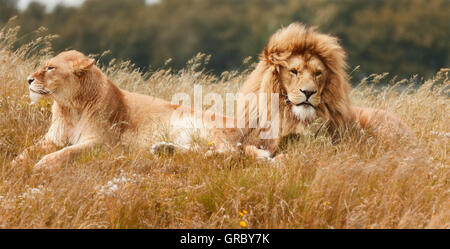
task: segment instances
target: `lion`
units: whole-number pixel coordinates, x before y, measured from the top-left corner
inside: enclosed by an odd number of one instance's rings
[[[352,106],[350,95],[351,87],[347,73],[346,54],[336,37],[319,33],[313,28],[308,28],[300,23],[293,23],[288,26],[277,31],[271,36],[267,45],[263,50],[257,66],[244,83],[240,90],[241,96],[264,93],[268,96],[275,93],[279,95],[278,106],[278,111],[280,119],[279,136],[271,139],[260,139],[259,135],[265,129],[259,128],[249,128],[249,120],[242,139],[243,143],[255,145],[246,148],[257,157],[269,154],[273,157],[279,152],[279,145],[282,138],[290,134],[301,134],[312,123],[319,118],[324,121],[323,127],[335,137],[347,129],[373,129],[379,134],[386,134],[395,133],[407,136],[411,136],[409,129],[398,119],[385,111],[367,108]],[[243,108],[242,113],[256,113],[258,108],[256,101],[251,103],[247,101]],[[268,104],[267,109],[272,108]]]
[[[25,150],[13,161],[13,165],[28,160],[30,152],[37,149],[44,150],[47,154],[35,165],[34,170],[53,169],[71,160],[83,151],[98,145],[109,144],[126,143],[141,137],[136,134],[144,127],[159,126],[173,122],[185,124],[200,121],[200,133],[209,138],[218,149],[228,149],[227,144],[222,137],[226,137],[226,129],[216,129],[216,120],[227,122],[234,122],[234,119],[211,112],[201,112],[198,116],[193,109],[187,106],[175,105],[167,101],[154,97],[126,91],[119,88],[95,65],[95,60],[86,56],[80,52],[72,50],[63,52],[45,62],[40,69],[27,78],[31,100],[35,102],[44,97],[49,97],[53,100],[51,125],[43,138],[35,145]],[[189,148],[190,144],[189,138],[181,135],[180,147]],[[152,147],[156,150],[172,145],[163,142],[159,147]],[[171,130],[180,131],[181,128],[171,128]]]

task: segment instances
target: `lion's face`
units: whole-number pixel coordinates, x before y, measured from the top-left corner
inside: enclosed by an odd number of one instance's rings
[[[325,85],[328,74],[327,68],[317,56],[308,54],[302,54],[300,55],[292,55],[283,64],[280,69],[281,82],[287,93],[287,101],[295,116],[300,120],[309,121],[316,117],[316,109],[321,101],[321,92]]]
[[[41,66],[41,68],[29,76],[27,80],[29,85],[30,97],[33,103],[34,102],[38,101],[41,97],[50,96],[55,99],[64,101],[68,100],[81,89],[80,78],[89,67],[93,65],[94,60],[87,57],[76,51],[69,51],[61,53],[47,61]]]

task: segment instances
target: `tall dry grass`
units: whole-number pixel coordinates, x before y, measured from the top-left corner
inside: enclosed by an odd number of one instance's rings
[[[430,79],[393,80],[387,87],[378,87],[376,83],[385,75],[371,75],[351,92],[355,105],[382,108],[400,117],[414,132],[418,139],[418,145],[399,140],[385,140],[366,134],[360,137],[350,135],[335,145],[325,134],[306,134],[298,141],[289,143],[287,147],[289,158],[282,163],[270,163],[251,159],[238,154],[226,154],[205,158],[202,153],[194,152],[169,156],[157,156],[122,146],[110,148],[97,148],[85,153],[68,165],[50,174],[42,175],[32,173],[32,164],[11,168],[11,160],[25,148],[33,144],[46,132],[50,118],[50,102],[44,100],[35,105],[29,105],[26,77],[44,60],[52,55],[49,43],[53,36],[42,37],[17,49],[12,46],[17,40],[17,28],[7,26],[0,31],[0,228],[238,228],[242,226],[250,228],[450,228],[450,174],[448,152],[450,137],[449,70],[442,70]],[[247,70],[223,73],[219,78],[202,69],[208,56],[199,55],[188,63],[187,67],[179,72],[168,67],[150,72],[141,72],[128,63],[112,62],[101,69],[120,87],[168,99],[176,92],[192,93],[193,84],[202,84],[204,92],[236,92],[247,74]],[[36,153],[34,163],[43,155]],[[420,87],[414,89],[413,84],[421,83]],[[247,64],[242,67],[252,69]]]

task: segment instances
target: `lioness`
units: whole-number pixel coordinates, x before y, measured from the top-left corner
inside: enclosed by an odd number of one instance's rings
[[[65,51],[44,63],[42,67],[27,79],[29,85],[30,97],[34,102],[42,97],[47,96],[53,100],[51,125],[46,135],[35,145],[27,149],[13,161],[14,166],[20,161],[27,160],[30,151],[39,148],[51,153],[46,155],[35,165],[34,169],[51,169],[69,161],[82,151],[96,145],[107,144],[112,144],[123,141],[125,137],[132,137],[139,127],[150,123],[154,124],[176,122],[186,123],[200,118],[202,123],[201,129],[210,135],[210,139],[218,149],[226,149],[227,145],[222,138],[224,130],[215,129],[215,122],[203,123],[203,116],[211,115],[207,120],[223,119],[224,122],[234,122],[234,120],[218,114],[202,112],[198,118],[194,114],[194,110],[185,106],[173,105],[167,101],[153,97],[121,90],[108,79],[95,64],[95,60],[87,57],[78,51]],[[189,146],[189,141],[184,139],[185,146]],[[175,111],[177,111],[176,120],[172,118]],[[57,151],[57,147],[65,147]]]

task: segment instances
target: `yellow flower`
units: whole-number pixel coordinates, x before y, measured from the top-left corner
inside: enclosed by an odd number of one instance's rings
[[[238,213],[240,216],[244,216],[244,213],[243,213],[239,211]]]
[[[247,227],[247,223],[244,221],[240,221],[240,223],[239,223],[241,227]]]
[[[208,146],[213,146],[214,144],[214,142],[212,141],[208,143]]]
[[[248,214],[248,212],[244,209],[241,211],[245,214]]]
[[[330,206],[331,204],[331,202],[329,201],[325,201],[321,204],[324,206]]]

